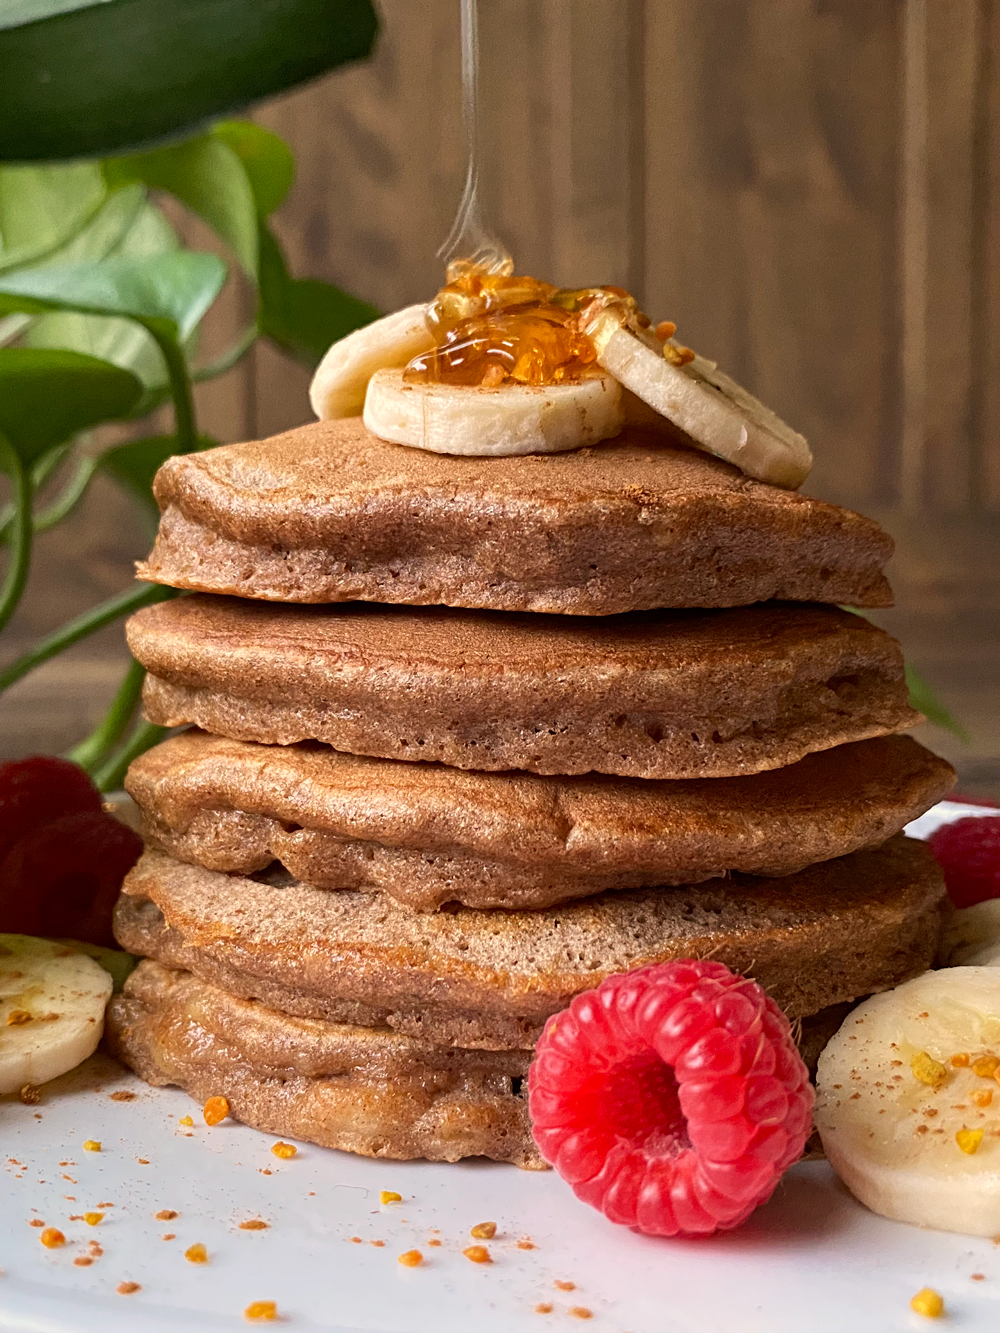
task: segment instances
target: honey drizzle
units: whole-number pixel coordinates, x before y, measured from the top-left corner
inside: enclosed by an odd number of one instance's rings
[[[436,254],[448,266],[454,259],[467,260],[485,273],[513,272],[513,261],[505,247],[485,226],[479,199],[478,102],[478,0],[461,0],[462,96],[462,108],[467,167],[464,189],[456,216],[448,236]]]

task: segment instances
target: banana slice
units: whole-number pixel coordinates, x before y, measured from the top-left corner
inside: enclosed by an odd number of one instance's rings
[[[985,966],[1000,967],[1000,899],[992,899],[955,911],[948,922],[942,943],[941,955],[948,966]]]
[[[403,368],[412,358],[434,347],[434,338],[427,323],[427,304],[418,304],[404,308],[355,331],[331,345],[315,372],[309,391],[311,406],[320,420],[360,415],[364,406],[367,387],[371,376],[382,368]]]
[[[620,314],[606,308],[595,315],[585,329],[596,346],[598,363],[653,410],[683,430],[699,448],[734,464],[748,476],[793,490],[802,484],[812,467],[812,457],[807,441],[712,363],[698,356],[686,364],[676,365],[664,358],[662,345],[649,334],[645,338],[623,325]]]
[[[94,1052],[103,1032],[105,1006],[112,992],[112,977],[92,959],[56,943],[23,935],[1,934],[0,939],[0,1094],[16,1091],[29,1084],[38,1086],[74,1068]]]
[[[853,1011],[819,1057],[815,1121],[831,1164],[855,1196],[877,1214],[913,1224],[972,1235],[1000,1235],[1000,1086],[994,1074],[1000,1070],[1000,969],[973,965],[929,972],[887,993],[874,996]]]
[[[621,386],[610,375],[600,375],[577,382],[543,386],[507,384],[494,388],[404,383],[401,370],[380,370],[370,378],[364,409],[364,423],[371,432],[384,440],[440,453],[458,455],[495,456],[568,451],[615,436],[622,428]]]

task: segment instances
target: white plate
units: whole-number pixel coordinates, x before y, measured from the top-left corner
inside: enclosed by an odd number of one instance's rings
[[[269,1152],[274,1139],[230,1122],[208,1129],[195,1105],[180,1091],[152,1090],[101,1056],[45,1088],[38,1107],[0,1101],[0,1140],[6,1173],[0,1198],[0,1327],[40,1333],[85,1330],[103,1333],[214,1333],[247,1327],[241,1312],[251,1300],[275,1300],[288,1329],[323,1329],[333,1333],[507,1333],[511,1330],[585,1327],[596,1333],[879,1333],[940,1327],[911,1313],[908,1299],[925,1284],[942,1291],[948,1313],[943,1328],[995,1333],[1000,1326],[1000,1250],[989,1241],[909,1228],[871,1215],[847,1194],[824,1162],[791,1169],[773,1199],[736,1232],[701,1241],[656,1241],[614,1226],[575,1200],[558,1176],[477,1161],[451,1166],[370,1161],[301,1144],[294,1160],[279,1160]],[[475,1265],[462,1255],[473,1223],[496,1221],[491,1266]],[[919,822],[925,835],[933,824],[983,809],[944,805]],[[63,1230],[67,1245],[47,1251],[32,1219]],[[184,1250],[195,1241],[206,1245],[211,1262],[201,1267],[185,1261]],[[106,1217],[96,1228],[70,1218],[103,1204]],[[423,1266],[405,1270],[396,1257],[414,1247],[424,1254]],[[104,1251],[89,1267],[75,1265],[95,1239]],[[398,1190],[405,1202],[379,1207],[381,1189]],[[270,1224],[264,1231],[240,1231],[239,1222],[260,1217]],[[122,1281],[142,1284],[133,1295],[115,1293]],[[102,1141],[100,1154],[82,1150],[88,1137]],[[135,1093],[131,1102],[111,1099],[118,1089]],[[176,1210],[176,1220],[157,1221],[162,1209]],[[573,1306],[591,1311],[589,1321],[571,1314]],[[517,1248],[527,1236],[537,1248]],[[178,1125],[191,1114],[193,1130]]]

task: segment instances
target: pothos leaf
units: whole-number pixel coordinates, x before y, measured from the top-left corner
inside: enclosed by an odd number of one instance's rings
[[[925,715],[928,721],[949,731],[967,744],[970,738],[967,732],[944,705],[923,677],[912,664],[906,663],[906,681],[909,691],[909,700],[912,707]]]
[[[311,368],[316,365],[333,342],[378,317],[380,313],[376,308],[330,284],[316,279],[294,279],[290,276],[280,247],[268,228],[262,224],[260,238],[260,302],[259,323],[262,331],[285,351]]]
[[[41,267],[0,275],[0,310],[39,313],[55,310],[67,310],[94,315],[123,316],[138,320],[155,332],[172,339],[184,339],[192,332],[224,284],[226,267],[217,256],[202,252],[182,250],[143,258],[113,257],[101,262]]]
[[[136,377],[114,365],[70,351],[0,348],[0,430],[28,469],[49,450],[79,432],[107,420],[127,417],[143,390]]]
[[[246,272],[255,280],[258,260],[257,211],[253,192],[241,159],[223,139],[212,134],[205,134],[176,145],[133,156],[107,159],[104,164],[105,179],[114,187],[136,182],[171,194],[205,221],[228,246]]]
[[[8,0],[0,11],[0,160],[35,161],[106,155],[161,140],[369,54],[378,28],[370,0],[169,0]]]

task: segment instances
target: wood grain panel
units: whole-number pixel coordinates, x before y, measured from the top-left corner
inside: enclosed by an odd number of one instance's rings
[[[1000,4],[987,0],[982,21],[974,135],[973,266],[977,276],[973,282],[973,342],[975,361],[973,392],[973,474],[971,506],[1000,512]]]
[[[919,0],[907,8],[904,135],[906,160],[901,218],[903,252],[905,343],[904,366],[906,411],[900,487],[903,504],[910,512],[927,506],[947,512],[967,508],[973,491],[973,285],[979,280],[973,265],[973,220],[976,154],[974,148],[982,38],[982,6],[975,0]]]
[[[898,149],[899,11],[896,5],[837,0],[818,6],[809,0],[706,0],[696,5],[654,5],[647,7],[647,245],[651,314],[677,319],[681,337],[720,362],[809,437],[818,461],[810,487],[856,504],[881,494],[891,486],[891,427],[897,408],[896,350],[898,339],[895,261],[896,160]]]

